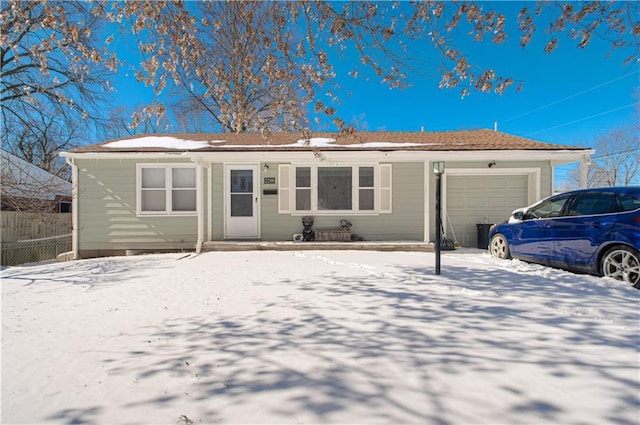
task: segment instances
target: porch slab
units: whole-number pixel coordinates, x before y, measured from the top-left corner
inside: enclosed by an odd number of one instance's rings
[[[344,242],[340,242],[326,241],[322,242],[264,241],[208,241],[203,243],[202,252],[221,251],[250,251],[261,250],[284,251],[321,250],[359,250],[382,251],[434,252],[434,245],[430,242],[400,241],[378,242],[364,242],[360,241]]]

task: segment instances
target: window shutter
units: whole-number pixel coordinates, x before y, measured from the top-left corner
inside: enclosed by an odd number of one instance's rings
[[[381,164],[379,167],[380,173],[379,195],[380,204],[379,213],[392,213],[392,164]]]
[[[287,164],[278,164],[278,213],[291,213],[291,165]]]

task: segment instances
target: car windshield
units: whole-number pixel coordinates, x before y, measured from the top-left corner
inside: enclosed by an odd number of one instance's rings
[[[565,204],[569,198],[569,195],[565,196],[557,197],[545,200],[538,204],[530,208],[524,215],[524,220],[543,218],[558,217],[561,215],[563,208]]]

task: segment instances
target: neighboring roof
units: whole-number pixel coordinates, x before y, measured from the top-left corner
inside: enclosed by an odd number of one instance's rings
[[[2,178],[0,184],[2,194],[34,199],[52,200],[59,196],[71,197],[72,193],[72,185],[71,183],[44,170],[4,150],[0,150],[1,154],[1,162]]]
[[[314,149],[321,151],[469,151],[492,150],[584,150],[589,148],[564,145],[550,144],[487,129],[477,130],[434,132],[357,132],[348,134],[332,133],[313,133],[306,141],[300,133],[271,133],[267,135],[258,133],[206,133],[141,135],[75,148],[69,153],[122,152],[174,152],[195,151],[199,152],[234,151],[308,151]]]

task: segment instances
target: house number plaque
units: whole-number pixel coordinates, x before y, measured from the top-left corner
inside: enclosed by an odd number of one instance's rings
[[[276,182],[276,178],[274,177],[264,177],[264,184],[275,184]]]

